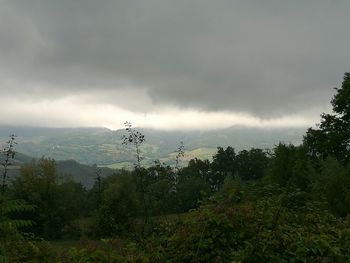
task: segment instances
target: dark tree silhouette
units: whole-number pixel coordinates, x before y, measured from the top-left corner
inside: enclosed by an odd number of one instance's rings
[[[95,172],[96,176],[95,178],[95,182],[97,185],[97,201],[99,206],[101,204],[102,194],[102,189],[101,185],[102,181],[102,170],[101,168],[96,165],[98,164],[94,164]]]
[[[140,145],[145,141],[145,137],[142,133],[138,131],[133,128],[131,123],[129,122],[125,122],[124,124],[126,128],[124,129],[127,131],[128,135],[124,135],[122,136],[122,140],[124,145],[133,144],[135,148],[136,152],[136,158],[137,162],[135,166],[136,168],[140,169],[141,167],[141,162],[142,158],[140,149]]]
[[[1,165],[3,166],[3,170],[1,186],[1,193],[3,194],[5,193],[7,184],[6,183],[8,175],[8,170],[10,165],[11,166],[13,164],[12,161],[14,159],[15,155],[14,145],[18,144],[17,143],[15,140],[17,136],[15,134],[11,134],[9,137],[9,140],[8,140],[4,149],[2,149],[1,153],[3,157],[3,160]]]
[[[178,184],[179,179],[180,165],[180,159],[185,156],[185,150],[183,141],[181,141],[179,146],[177,150],[175,151],[176,155],[175,160],[175,166],[173,172],[174,190],[175,191]]]
[[[145,136],[140,132],[133,128],[131,123],[126,121],[124,124],[126,128],[124,129],[126,130],[128,134],[122,136],[122,143],[125,145],[131,144],[134,145],[136,153],[136,159],[137,161],[135,165],[135,172],[136,174],[139,178],[139,183],[141,191],[142,200],[144,208],[145,223],[147,223],[149,218],[148,207],[146,200],[145,191],[145,186],[144,175],[145,169],[142,169],[141,164],[142,157],[141,155],[140,146],[144,141],[145,143]]]
[[[333,109],[333,114],[327,114],[323,113],[321,116],[321,121],[319,125],[319,129],[315,129],[309,128],[305,137],[304,138],[304,144],[308,149],[310,154],[315,158],[320,158],[324,159],[331,155],[336,158],[344,164],[348,164],[350,161],[350,73],[345,73],[342,85],[342,87],[338,89],[336,88],[337,93],[336,93],[331,102]]]

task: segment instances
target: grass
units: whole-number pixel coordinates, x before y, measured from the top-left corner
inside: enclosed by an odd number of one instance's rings
[[[185,151],[185,156],[180,159],[181,166],[185,166],[192,159],[196,158],[204,160],[206,159],[211,160],[213,155],[217,152],[217,149],[213,148],[199,148],[188,151]],[[116,162],[118,163],[114,163],[107,165],[103,165],[103,167],[107,167],[113,169],[121,169],[130,170],[134,169],[134,164],[131,162]],[[172,165],[175,161],[176,157],[176,153],[170,153],[167,158],[161,158],[160,160],[167,165]],[[147,160],[143,160],[143,164],[141,164],[145,167],[149,167],[153,165],[153,161],[151,162],[147,162]]]
[[[211,160],[213,155],[217,152],[217,149],[213,148],[196,148],[198,149],[188,150],[190,151],[185,151],[185,153],[184,157],[181,158],[181,160],[188,161],[187,162],[192,159],[196,158],[204,160],[206,159]],[[169,155],[169,159],[175,159],[177,153],[172,153],[170,154]]]
[[[120,162],[118,163],[114,163],[109,165],[103,166],[106,167],[113,169],[119,169],[132,170],[134,167],[133,163],[129,162]]]

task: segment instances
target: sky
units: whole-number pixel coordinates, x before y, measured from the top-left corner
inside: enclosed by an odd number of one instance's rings
[[[91,126],[102,126],[115,129],[123,127],[124,121],[129,121],[138,126],[162,129],[214,129],[237,125],[263,127],[304,127],[311,126],[318,122],[320,113],[331,111],[330,100],[334,93],[334,87],[340,87],[344,72],[350,71],[350,45],[349,22],[350,1],[346,0],[263,0],[113,0],[0,0],[0,124],[64,127]]]

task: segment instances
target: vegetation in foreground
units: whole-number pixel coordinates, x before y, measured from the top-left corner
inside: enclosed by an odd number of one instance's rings
[[[119,171],[114,175],[103,178],[96,168],[96,181],[92,190],[87,190],[68,176],[59,176],[53,159],[42,159],[23,166],[19,177],[13,179],[11,184],[6,185],[6,172],[2,176],[3,182],[0,203],[0,262],[308,262],[350,262],[350,146],[350,74],[346,72],[342,86],[332,100],[333,114],[323,114],[319,129],[309,129],[302,145],[297,146],[281,143],[270,151],[259,149],[244,150],[236,153],[233,147],[219,148],[212,161],[192,159],[186,167],[179,167],[179,161],[183,156],[183,147],[179,146],[175,154],[174,166],[170,167],[158,161],[150,168],[142,168],[143,153],[140,149],[145,137],[128,124],[124,140],[136,153],[136,162],[134,171]],[[10,166],[13,147],[9,147],[3,150]]]

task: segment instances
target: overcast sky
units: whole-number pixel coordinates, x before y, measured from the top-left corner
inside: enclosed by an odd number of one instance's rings
[[[281,126],[310,126],[319,120],[319,114],[330,109],[329,101],[334,93],[333,88],[340,86],[344,72],[350,71],[350,0],[344,0],[215,0],[124,0],[0,0],[0,123],[48,126],[105,126],[111,128],[120,128],[126,120],[140,126],[168,129],[214,128],[241,125],[270,127]]]

